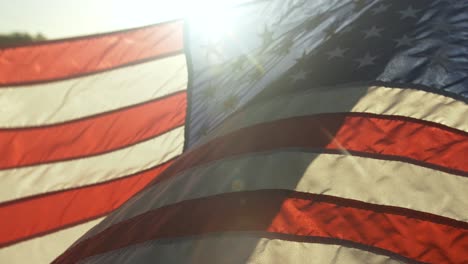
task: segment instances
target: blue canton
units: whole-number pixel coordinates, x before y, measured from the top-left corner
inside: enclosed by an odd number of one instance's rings
[[[377,0],[331,0],[301,1],[271,0],[245,4],[215,15],[211,24],[197,24],[195,19],[189,22],[186,34],[187,52],[189,60],[189,100],[186,147],[191,146],[235,111],[256,101],[303,89],[314,89],[353,83],[380,84],[435,92],[467,102],[468,98],[468,2],[463,0],[417,1]],[[222,25],[226,21],[231,21],[218,36],[206,28]]]

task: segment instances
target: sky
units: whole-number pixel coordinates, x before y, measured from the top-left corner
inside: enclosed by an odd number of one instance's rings
[[[213,11],[221,6],[230,5],[250,1],[248,0],[16,0],[12,1],[0,0],[0,34],[5,34],[13,32],[24,32],[32,34],[41,33],[49,39],[54,39],[112,31],[142,26],[180,18],[190,15]]]

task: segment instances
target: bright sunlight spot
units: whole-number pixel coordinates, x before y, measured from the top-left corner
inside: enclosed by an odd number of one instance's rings
[[[143,25],[152,24],[166,20],[172,20],[182,18],[186,18],[192,23],[196,23],[206,29],[208,33],[215,36],[221,34],[226,30],[226,23],[228,19],[222,11],[234,5],[251,1],[249,0],[174,0],[170,1],[138,0],[128,1],[130,0],[117,0],[112,2],[113,16],[115,23],[122,27],[135,27]]]
[[[0,16],[3,20],[0,24],[0,33],[23,32],[40,33],[51,39],[108,32],[138,27],[184,18],[188,18],[197,23],[201,23],[211,33],[215,35],[220,33],[223,27],[224,16],[220,16],[220,11],[231,6],[251,1],[252,0],[98,0],[82,0],[78,1],[64,0],[48,0],[46,4],[42,1],[32,0],[17,0],[13,1],[5,1],[0,9]]]

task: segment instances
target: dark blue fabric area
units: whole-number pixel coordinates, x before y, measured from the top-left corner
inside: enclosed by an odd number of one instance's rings
[[[222,11],[208,12],[202,17],[190,19],[187,24],[186,41],[190,72],[186,147],[190,147],[201,137],[218,125],[233,112],[256,101],[303,89],[310,89],[341,85],[345,90],[348,83],[377,83],[411,89],[421,89],[451,97],[464,102],[468,102],[468,2],[463,0],[441,0],[437,1],[417,0],[330,0],[298,1],[272,0],[268,1],[258,1]]]

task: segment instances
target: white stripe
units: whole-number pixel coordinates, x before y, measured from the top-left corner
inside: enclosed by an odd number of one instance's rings
[[[325,264],[329,263],[356,264],[368,263],[383,264],[392,264],[403,263],[387,256],[375,254],[367,251],[343,246],[313,243],[305,243],[275,239],[268,239],[240,234],[226,234],[228,235],[193,238],[185,238],[177,240],[157,240],[110,252],[89,258],[79,263],[100,264],[127,263],[131,264],[155,262],[168,264],[191,263],[222,263],[226,264],[249,263],[316,263]]]
[[[35,238],[0,249],[0,263],[19,264],[27,263],[44,264],[49,263],[66,250],[78,238],[94,226],[101,222],[105,218],[100,218],[69,228],[65,229],[43,236]]]
[[[0,171],[0,177],[1,181],[0,190],[0,201],[3,202],[27,196],[76,187],[88,185],[122,177],[155,166],[173,158],[181,154],[183,150],[184,134],[184,127],[179,127],[155,138],[138,144],[105,154],[73,160],[33,166],[4,170]]]
[[[463,131],[468,132],[468,123],[465,119],[468,115],[468,104],[443,96],[418,90],[382,87],[352,86],[344,87],[328,87],[321,89],[311,89],[296,94],[286,95],[250,107],[225,122],[197,144],[205,143],[213,138],[241,128],[265,122],[298,116],[303,116],[320,113],[349,112],[360,112],[376,114],[405,116],[437,123],[452,127]]]
[[[184,54],[126,67],[98,74],[67,80],[30,86],[4,88],[0,88],[0,127],[5,128],[35,126],[53,124],[97,114],[147,101],[178,91],[186,89],[187,79],[186,63]]]
[[[320,154],[291,151],[289,152],[276,152],[269,154],[254,154],[232,159],[228,159],[190,170],[145,190],[120,208],[116,214],[111,214],[98,228],[85,235],[88,237],[112,225],[148,211],[185,200],[209,196],[228,192],[244,190],[277,189],[295,190],[301,192],[330,195],[376,204],[403,207],[444,216],[463,221],[468,221],[468,201],[465,194],[468,189],[468,178],[454,175],[431,169],[397,161],[390,161],[336,154]]]

